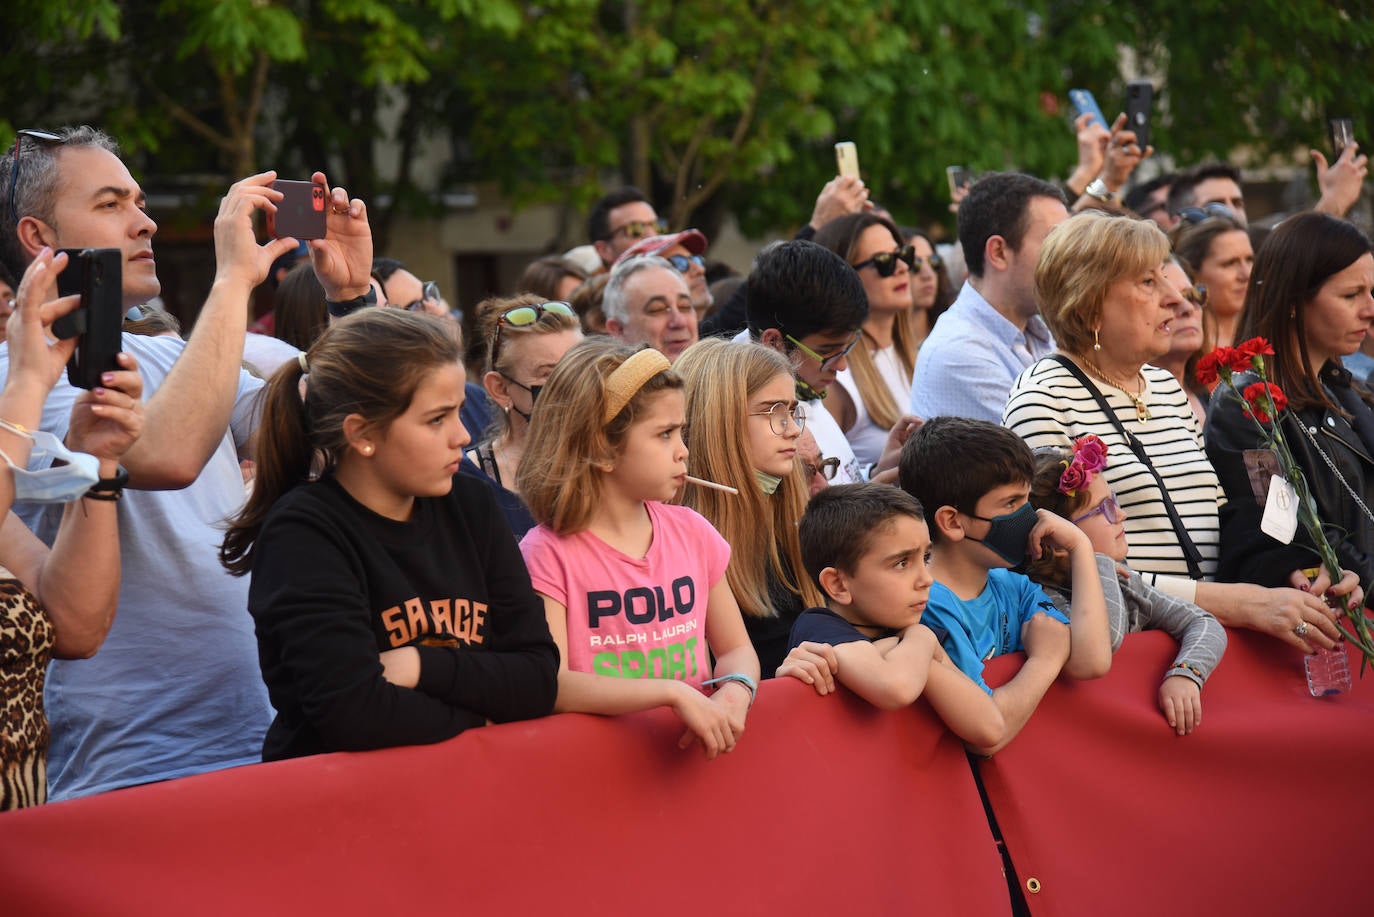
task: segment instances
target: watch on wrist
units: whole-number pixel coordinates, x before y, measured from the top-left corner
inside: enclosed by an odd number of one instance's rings
[[[1099,177],[1090,182],[1085,190],[1085,194],[1105,203],[1110,202],[1115,200],[1117,196],[1115,192],[1111,191],[1103,180]]]
[[[109,478],[99,478],[96,483],[89,488],[84,496],[93,499],[107,501],[117,501],[122,498],[123,490],[129,479],[129,473],[122,465],[118,465],[114,476]]]
[[[370,284],[367,293],[349,300],[335,301],[326,299],[327,310],[330,315],[336,317],[341,317],[363,308],[377,306],[377,297],[375,289]]]

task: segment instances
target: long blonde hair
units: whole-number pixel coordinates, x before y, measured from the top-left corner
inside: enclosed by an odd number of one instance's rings
[[[608,401],[604,383],[619,366],[644,347],[630,347],[604,337],[593,337],[571,348],[556,365],[533,408],[526,447],[516,475],[517,488],[535,520],[563,536],[585,530],[590,524],[602,495],[605,473],[597,465],[613,463],[630,428],[654,394],[666,390],[683,388],[682,380],[673,370],[660,371],[645,382],[628,402],[610,421],[602,421]]]
[[[898,404],[866,345],[851,349],[846,359],[863,404],[874,424],[883,429],[892,428],[903,415],[905,406]],[[860,237],[868,227],[878,225],[888,229],[897,248],[904,245],[900,231],[889,219],[866,212],[846,216],[828,222],[816,233],[815,241],[837,253],[852,265],[856,259]],[[915,327],[912,307],[894,316],[893,339],[894,351],[909,385],[912,378],[919,341]]]
[[[682,501],[710,521],[732,547],[726,578],[743,612],[758,618],[778,615],[768,595],[768,573],[810,607],[824,604],[822,597],[804,572],[797,528],[808,498],[807,482],[798,459],[774,495],[766,495],[758,484],[749,457],[746,429],[749,399],[777,376],[793,377],[791,366],[781,353],[758,344],[707,339],[690,346],[674,365],[687,387],[687,439],[690,474],[738,488],[737,496],[687,483]]]

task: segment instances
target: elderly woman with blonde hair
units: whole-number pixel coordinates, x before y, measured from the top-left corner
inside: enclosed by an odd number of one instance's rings
[[[1127,510],[1128,563],[1151,584],[1206,609],[1227,625],[1258,629],[1309,651],[1313,646],[1333,647],[1337,632],[1332,613],[1318,597],[1329,584],[1320,581],[1314,590],[1215,582],[1219,535],[1218,506],[1226,501],[1220,483],[1203,449],[1201,427],[1178,380],[1168,371],[1148,365],[1170,349],[1173,322],[1182,302],[1180,289],[1165,275],[1171,247],[1154,223],[1086,211],[1055,227],[1046,240],[1034,275],[1042,315],[1061,351],[1025,369],[1012,387],[1003,422],[1033,446],[1070,446],[1075,438],[1093,432],[1109,447],[1106,478],[1120,506]],[[1343,595],[1359,586],[1352,574],[1334,588]],[[1292,584],[1307,583],[1300,571],[1293,571]]]

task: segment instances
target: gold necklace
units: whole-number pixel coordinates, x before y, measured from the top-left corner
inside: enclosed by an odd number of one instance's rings
[[[1123,392],[1132,401],[1136,411],[1137,421],[1143,422],[1152,418],[1149,409],[1144,399],[1147,384],[1142,370],[1137,371],[1138,392],[1132,392],[1120,381],[1106,375],[1091,361],[1085,358],[1081,362],[1090,375]]]

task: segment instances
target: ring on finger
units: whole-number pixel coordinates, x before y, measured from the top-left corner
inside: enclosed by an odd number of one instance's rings
[[[1309,629],[1309,625],[1307,621],[1303,620],[1292,630],[1294,634],[1301,639],[1306,637]]]

